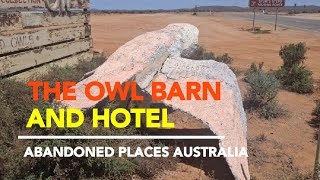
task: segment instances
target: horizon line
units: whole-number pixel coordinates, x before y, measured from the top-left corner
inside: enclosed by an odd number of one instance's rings
[[[91,9],[96,10],[110,10],[127,11],[133,11],[156,10],[176,10],[191,9],[191,10],[195,8],[193,7],[188,7],[170,8],[152,8],[134,9],[130,9],[122,8],[124,9],[116,8],[111,8],[113,9],[105,8],[101,9],[97,7],[93,7],[93,5]],[[198,8],[205,7],[236,7],[245,9],[249,9],[251,8],[247,6],[231,5],[199,5],[197,6]],[[310,6],[320,7],[320,5],[312,4],[308,4],[307,7]],[[296,6],[290,4],[283,7],[283,8],[290,7],[294,7]],[[299,5],[295,7],[303,7],[305,6],[303,5]]]
[[[225,136],[175,136],[165,136],[161,135],[163,136],[18,136],[19,141],[20,140],[173,140],[220,140],[225,139]]]

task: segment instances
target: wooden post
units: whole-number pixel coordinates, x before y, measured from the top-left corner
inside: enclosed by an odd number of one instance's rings
[[[252,29],[254,33],[255,31],[255,23],[256,13],[256,9],[254,7],[254,11],[253,9],[254,13],[253,20],[253,28]]]
[[[320,178],[320,129],[319,127],[318,134],[318,143],[316,155],[316,159],[314,171],[314,178],[315,180]]]
[[[278,19],[278,7],[276,10],[276,16],[275,27],[275,31],[277,31],[277,27]]]

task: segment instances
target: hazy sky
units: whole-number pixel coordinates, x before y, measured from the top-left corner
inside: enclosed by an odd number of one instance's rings
[[[217,5],[228,6],[240,6],[244,7],[248,6],[248,0],[91,0],[91,7],[98,9],[138,9],[136,10],[143,9],[167,9],[190,8],[196,6],[194,5],[203,6]],[[320,5],[320,0],[287,0],[286,3],[288,5],[293,5],[296,3],[299,5]]]

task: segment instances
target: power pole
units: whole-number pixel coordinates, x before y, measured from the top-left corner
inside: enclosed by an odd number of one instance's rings
[[[252,31],[255,32],[255,25],[256,13],[256,9],[254,7],[253,12],[254,10],[253,20],[253,24]]]
[[[277,31],[278,18],[278,14],[279,10],[277,7],[276,12],[276,16],[275,27],[275,31]]]

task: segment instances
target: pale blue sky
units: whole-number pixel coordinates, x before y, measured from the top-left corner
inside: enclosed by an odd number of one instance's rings
[[[144,9],[167,9],[190,8],[196,6],[194,5],[203,6],[217,5],[226,6],[237,6],[246,7],[248,4],[248,0],[91,0],[91,8],[102,9],[133,9],[137,10]],[[299,5],[320,5],[320,0],[287,0],[287,5],[293,5],[296,3]]]

